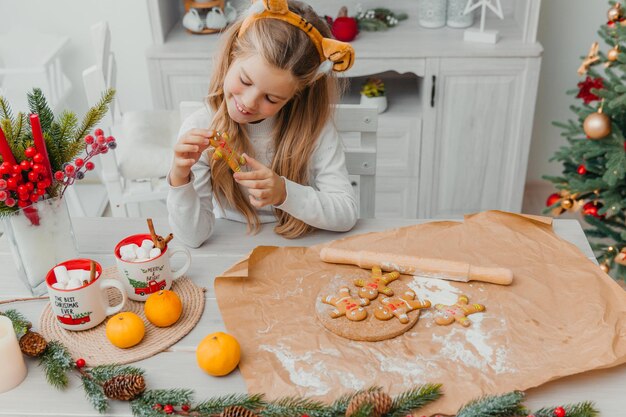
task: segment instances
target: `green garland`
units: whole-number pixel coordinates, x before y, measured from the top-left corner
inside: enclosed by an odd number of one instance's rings
[[[373,387],[353,393],[344,395],[329,405],[303,397],[288,397],[273,401],[266,401],[263,394],[231,394],[212,398],[195,403],[193,390],[181,389],[145,390],[129,402],[133,417],[162,417],[166,415],[174,415],[200,417],[220,417],[227,408],[236,407],[260,417],[344,417],[351,401],[360,394],[381,391],[381,387]],[[49,383],[60,390],[68,386],[68,372],[74,371],[80,374],[86,396],[94,408],[100,413],[104,413],[108,410],[109,401],[103,389],[104,385],[113,378],[132,375],[143,376],[145,371],[137,367],[117,365],[103,365],[88,369],[80,359],[75,362],[64,346],[59,342],[54,341],[49,343],[40,360]],[[484,397],[470,402],[459,410],[455,417],[517,417],[531,414],[537,417],[554,417],[556,407],[544,408],[532,413],[523,406],[524,393],[517,391],[506,394]],[[439,399],[442,395],[441,384],[425,384],[397,395],[392,401],[391,409],[380,417],[404,417]],[[595,417],[599,413],[589,401],[562,406],[567,417]],[[16,329],[24,329],[28,322],[17,310],[9,310],[1,314],[11,318]],[[374,404],[366,402],[352,412],[351,417],[370,417],[374,415]]]

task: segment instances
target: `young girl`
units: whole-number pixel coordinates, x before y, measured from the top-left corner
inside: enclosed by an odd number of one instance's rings
[[[357,221],[357,206],[353,189],[348,178],[342,145],[332,122],[333,105],[338,99],[338,81],[333,72],[346,70],[352,65],[354,54],[350,45],[331,39],[328,25],[306,4],[291,0],[265,0],[255,2],[244,18],[234,23],[224,35],[225,39],[209,88],[208,108],[197,111],[183,122],[169,175],[170,189],[167,201],[170,224],[175,235],[188,246],[197,247],[211,236],[215,216],[247,222],[249,231],[258,231],[260,223],[277,222],[274,231],[287,238],[297,238],[317,228],[336,231],[349,231]],[[243,154],[246,162],[241,171],[233,173],[224,160],[211,158],[209,140],[217,131],[229,133],[228,145]]]

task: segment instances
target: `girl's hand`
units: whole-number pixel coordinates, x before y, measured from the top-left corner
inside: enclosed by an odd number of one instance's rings
[[[202,152],[206,150],[209,146],[209,138],[215,137],[215,130],[203,129],[191,129],[181,136],[177,143],[174,146],[174,157],[170,173],[170,181],[172,186],[180,186],[188,183],[192,166],[198,161],[201,156]]]
[[[252,170],[248,172],[237,172],[233,174],[236,182],[247,188],[250,194],[250,202],[252,206],[259,208],[270,205],[279,206],[286,200],[286,187],[284,179],[278,175],[272,170],[246,154],[241,155],[246,159],[246,166],[249,166]]]

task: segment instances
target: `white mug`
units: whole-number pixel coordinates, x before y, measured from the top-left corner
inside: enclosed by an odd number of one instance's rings
[[[206,28],[210,29],[219,30],[224,29],[228,23],[226,18],[223,12],[220,8],[216,7],[211,9],[207,14],[205,20],[205,24]]]
[[[191,261],[191,256],[189,251],[183,247],[169,247],[169,245],[164,248],[159,256],[145,261],[138,262],[126,261],[121,258],[120,249],[122,246],[133,244],[140,246],[144,240],[151,240],[151,234],[136,234],[128,237],[119,242],[115,248],[115,256],[120,277],[129,298],[138,301],[145,301],[149,295],[160,290],[168,289],[172,286],[172,281],[182,276],[189,268]],[[177,253],[183,253],[186,257],[185,264],[178,270],[172,271],[170,265],[170,258]]]
[[[182,22],[183,26],[187,29],[193,32],[201,32],[204,28],[204,21],[200,16],[197,10],[192,8],[184,16]]]
[[[94,280],[81,287],[72,289],[60,289],[52,287],[57,281],[54,268],[49,271],[46,277],[46,282],[52,310],[57,319],[59,326],[65,329],[75,331],[91,329],[104,321],[107,316],[115,314],[123,308],[127,298],[125,290],[121,283],[114,279],[101,279],[102,267],[96,261],[96,275]],[[74,259],[60,263],[56,266],[64,266],[69,270],[82,269],[89,272],[91,259]],[[109,306],[106,288],[117,288],[122,296],[122,302],[115,306]]]

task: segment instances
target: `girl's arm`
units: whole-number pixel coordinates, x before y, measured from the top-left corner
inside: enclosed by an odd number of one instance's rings
[[[311,185],[301,185],[285,178],[287,197],[281,205],[276,207],[317,228],[334,231],[348,231],[356,224],[358,213],[356,198],[347,173],[344,150],[337,131],[330,122],[323,131],[311,159]]]

